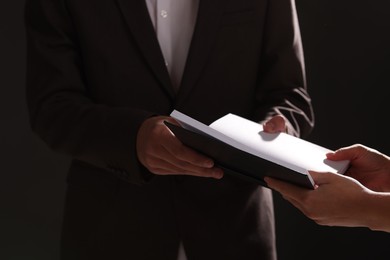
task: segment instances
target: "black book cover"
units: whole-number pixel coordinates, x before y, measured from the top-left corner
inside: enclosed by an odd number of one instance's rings
[[[286,181],[306,188],[313,189],[313,183],[309,175],[303,174],[246,152],[229,145],[211,136],[205,134],[197,133],[174,124],[164,121],[167,126],[181,142],[197,151],[206,155],[213,159],[217,167],[219,167],[224,170],[225,174],[229,174],[251,181],[255,182],[263,186],[268,187],[264,181],[263,178],[267,176]]]

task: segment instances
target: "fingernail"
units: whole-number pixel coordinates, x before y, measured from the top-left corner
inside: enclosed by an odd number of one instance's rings
[[[214,166],[214,162],[212,161],[205,161],[203,165],[203,167],[210,168],[212,168]]]
[[[267,123],[267,126],[270,131],[274,131],[275,127],[276,126],[272,123]]]
[[[220,179],[223,177],[223,171],[220,169],[215,169],[214,172],[215,178]]]

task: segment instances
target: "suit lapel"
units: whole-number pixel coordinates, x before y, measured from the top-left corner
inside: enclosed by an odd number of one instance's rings
[[[170,79],[169,73],[166,68],[163,56],[148,12],[145,0],[117,0],[117,1],[127,23],[141,51],[154,74],[162,84],[170,96],[173,97],[176,95]]]
[[[223,6],[227,0],[200,0],[196,25],[193,36],[182,80],[177,99],[179,105],[184,102],[187,97],[190,93],[190,91],[196,83],[209,56],[210,51],[211,51],[220,19],[222,14]]]

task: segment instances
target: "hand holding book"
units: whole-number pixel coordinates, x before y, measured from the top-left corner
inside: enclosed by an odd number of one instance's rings
[[[137,139],[137,155],[139,160],[142,164],[149,171],[144,174],[148,177],[154,176],[147,173],[149,172],[155,175],[189,175],[201,177],[207,177],[219,179],[223,177],[223,171],[214,166],[213,161],[207,156],[185,146],[167,129],[163,122],[168,121],[175,123],[175,122],[171,117],[156,116],[148,119],[143,122],[138,132]]]
[[[165,122],[174,134],[185,144],[215,160],[216,165],[224,169],[225,173],[235,175],[258,183],[265,186],[264,177],[268,176],[287,181],[308,188],[314,188],[314,184],[307,170],[324,171],[328,171],[338,173],[344,173],[349,163],[348,161],[331,161],[326,159],[326,155],[330,150],[299,138],[283,133],[266,133],[260,124],[233,114],[228,114],[212,123],[208,126],[176,110],[174,110],[170,115],[180,123],[181,127]]]

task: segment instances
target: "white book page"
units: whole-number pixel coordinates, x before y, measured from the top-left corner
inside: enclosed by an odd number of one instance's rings
[[[272,134],[263,132],[263,128],[261,124],[251,121],[233,114],[229,114],[217,120],[210,125],[211,128],[223,134],[232,138],[240,143],[238,148],[242,150],[304,174],[307,174],[307,170],[322,171],[327,171],[337,173],[344,173],[348,165],[348,161],[331,161],[326,159],[326,153],[330,152],[331,150],[285,133]]]
[[[245,151],[246,146],[242,144],[238,141],[217,130],[214,129],[182,113],[176,110],[175,110],[169,115],[172,117],[176,119],[180,124],[183,128],[190,130],[197,133],[210,136],[228,144],[232,146]]]

